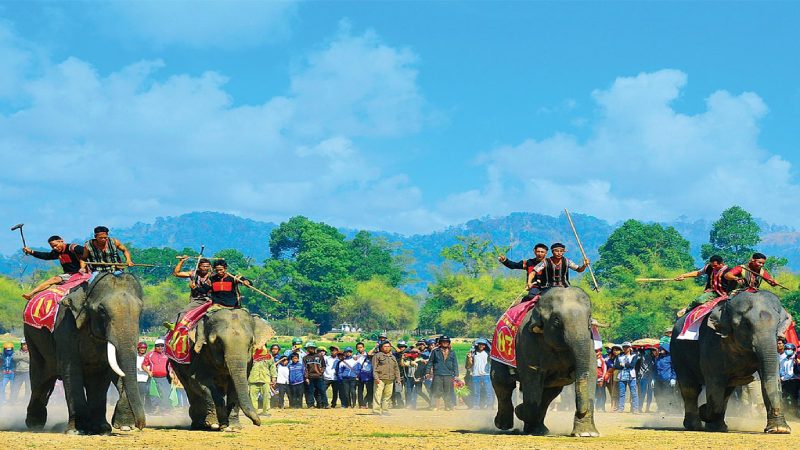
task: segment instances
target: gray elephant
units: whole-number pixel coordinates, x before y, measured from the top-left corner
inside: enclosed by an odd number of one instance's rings
[[[781,406],[781,387],[779,373],[777,347],[777,336],[785,327],[790,318],[783,308],[778,297],[767,291],[752,292],[742,292],[723,303],[718,328],[729,333],[725,338],[706,326],[707,316],[700,329],[698,341],[677,339],[689,314],[684,315],[675,325],[671,342],[672,360],[685,407],[684,427],[688,430],[702,430],[704,421],[706,431],[728,431],[724,420],[729,397],[735,388],[753,381],[755,371],[760,375],[763,398],[767,411],[767,425],[764,431],[768,433],[790,433],[791,429],[786,422]],[[698,408],[698,397],[704,385],[706,389],[706,403]]]
[[[66,433],[96,434],[109,433],[112,427],[106,420],[107,393],[110,384],[114,382],[120,394],[112,420],[115,427],[125,429],[145,427],[145,413],[139,397],[136,379],[136,346],[139,336],[139,321],[142,308],[142,289],[137,279],[129,274],[101,274],[86,290],[73,293],[62,300],[53,332],[25,325],[24,333],[30,352],[30,379],[31,393],[25,422],[28,428],[38,430],[45,426],[47,418],[47,405],[57,379],[62,379],[69,416]]]
[[[260,419],[248,393],[248,375],[252,365],[252,356],[255,349],[263,347],[267,340],[274,334],[271,328],[263,319],[240,308],[224,308],[209,312],[206,317],[198,322],[194,331],[194,343],[190,364],[174,364],[174,370],[184,386],[190,405],[189,413],[192,421],[192,429],[224,429],[228,431],[240,428],[238,413],[240,408],[253,424],[260,425]]]
[[[549,431],[544,423],[548,407],[565,386],[576,383],[576,408],[572,436],[594,437],[599,435],[594,423],[594,406],[596,379],[596,361],[591,333],[591,302],[584,291],[575,287],[564,288],[556,287],[546,291],[533,309],[525,317],[516,336],[516,352],[517,370],[493,360],[491,366],[491,380],[498,399],[498,410],[494,424],[501,429],[511,429],[513,425],[513,413],[524,422],[524,432],[541,435]],[[511,396],[518,380],[524,401],[514,409]]]

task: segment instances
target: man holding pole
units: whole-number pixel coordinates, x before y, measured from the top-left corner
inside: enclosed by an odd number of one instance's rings
[[[120,241],[115,238],[109,237],[109,229],[104,226],[98,226],[94,228],[94,238],[85,243],[83,252],[81,259],[87,262],[92,271],[101,272],[113,272],[119,270],[124,266],[133,267],[134,265],[130,252]],[[125,262],[123,263],[119,253],[122,252],[125,257]],[[93,262],[98,264],[92,265]]]
[[[60,236],[53,235],[47,240],[52,250],[48,252],[35,251],[27,247],[23,247],[23,252],[38,259],[47,260],[59,260],[64,273],[47,279],[42,282],[29,292],[22,295],[26,300],[30,300],[35,294],[44,290],[50,286],[63,283],[69,280],[71,276],[83,269],[85,265],[78,255],[84,254],[84,248],[76,244],[66,244]]]
[[[734,281],[739,285],[731,292],[731,297],[743,291],[752,292],[758,292],[762,279],[772,286],[779,285],[764,267],[767,258],[766,255],[757,252],[753,254],[748,264],[736,266],[724,274],[725,280]]]
[[[564,244],[560,243],[554,243],[551,247],[552,256],[537,264],[533,271],[529,276],[528,282],[530,287],[537,286],[543,290],[555,287],[569,287],[569,271],[570,269],[580,273],[586,270],[590,262],[587,257],[584,257],[583,264],[580,266],[563,256],[566,251]]]

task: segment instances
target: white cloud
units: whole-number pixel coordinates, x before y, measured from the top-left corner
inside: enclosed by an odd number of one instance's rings
[[[610,88],[592,93],[600,111],[599,118],[591,125],[592,135],[582,142],[574,136],[557,134],[542,140],[527,140],[517,145],[500,147],[481,156],[476,162],[486,166],[488,180],[483,188],[453,195],[441,205],[450,215],[462,220],[487,214],[499,215],[521,210],[557,214],[566,207],[613,221],[630,218],[650,220],[670,220],[681,215],[702,218],[716,218],[721,210],[735,203],[768,221],[799,226],[795,212],[799,206],[800,188],[790,163],[758,146],[759,121],[767,112],[767,107],[758,95],[747,92],[736,95],[718,90],[707,97],[705,111],[692,115],[679,112],[673,106],[687,82],[687,75],[674,69],[616,79]]]
[[[385,226],[395,229],[405,226],[396,219],[407,211],[423,211],[421,193],[404,175],[385,174],[372,155],[381,152],[380,139],[414,132],[422,126],[425,102],[416,84],[415,56],[410,50],[388,47],[371,31],[357,35],[344,26],[334,38],[308,55],[306,62],[290,75],[290,91],[256,105],[235,106],[226,90],[226,76],[210,71],[197,76],[175,75],[165,79],[157,76],[169,61],[137,61],[104,77],[88,62],[73,57],[44,67],[41,75],[31,79],[16,78],[13,88],[25,94],[25,105],[0,117],[0,156],[6,162],[0,184],[2,210],[28,223],[33,243],[53,233],[80,237],[99,222],[115,227],[196,210],[236,212],[255,218],[281,221],[298,212],[339,225]],[[1,236],[0,251],[7,252],[17,245],[11,236]],[[364,136],[371,138],[366,148],[357,141]]]
[[[158,46],[175,45],[194,47],[232,48],[277,41],[289,35],[291,22],[296,12],[298,2],[289,0],[272,1],[239,0],[217,1],[202,1],[176,0],[163,2],[151,1],[116,1],[95,5],[99,8],[95,17],[101,28],[124,39],[142,39]]]

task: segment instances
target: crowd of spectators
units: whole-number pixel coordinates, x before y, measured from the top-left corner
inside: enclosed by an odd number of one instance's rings
[[[24,338],[20,340],[20,348],[15,351],[15,345],[11,342],[4,342],[3,347],[2,372],[3,374],[2,383],[0,386],[0,405],[7,403],[27,403],[27,395],[30,390],[30,379],[29,375],[30,365],[30,356],[27,345]]]
[[[466,376],[461,381],[458,358],[448,336],[418,341],[412,346],[401,340],[395,346],[384,336],[380,336],[376,345],[368,350],[364,342],[358,342],[354,348],[332,345],[327,348],[318,346],[312,341],[304,343],[298,337],[292,340],[291,348],[283,350],[278,344],[269,345],[268,352],[257,351],[254,355],[254,364],[249,379],[251,400],[261,414],[268,415],[270,408],[350,408],[371,409],[375,415],[388,415],[391,408],[420,408],[453,410],[460,399],[467,408],[493,408],[494,400],[489,378],[489,344],[485,339],[477,340],[465,359]],[[456,394],[456,385],[467,387]]]

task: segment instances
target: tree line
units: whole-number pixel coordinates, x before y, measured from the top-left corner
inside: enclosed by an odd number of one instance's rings
[[[435,278],[424,292],[412,297],[402,289],[413,280],[410,258],[396,245],[362,230],[349,240],[333,226],[296,216],[274,229],[265,241],[271,256],[258,263],[235,249],[222,250],[212,256],[226,260],[232,273],[249,278],[255,286],[280,300],[280,305],[243,288],[243,306],[270,319],[279,334],[325,333],[340,322],[348,322],[367,331],[417,328],[450,335],[491,337],[496,320],[515,298],[524,294],[525,273],[509,271],[498,263],[497,256],[512,250],[476,236],[461,236],[457,244],[440,250],[446,262],[435,270]],[[602,290],[591,291],[586,276],[573,282],[591,295],[595,319],[610,326],[602,331],[605,338],[611,340],[658,336],[675,322],[675,313],[703,289],[701,280],[644,284],[635,282],[638,277],[671,278],[695,267],[688,242],[674,228],[629,219],[613,232],[599,250],[600,258],[593,265]],[[144,285],[145,303],[141,328],[159,330],[163,321],[173,319],[189,299],[187,281],[170,276],[179,254],[198,255],[194,249],[146,248],[130,247],[135,262],[157,265],[150,269],[134,269]],[[702,247],[702,259],[718,253],[730,264],[746,263],[759,244],[759,226],[749,213],[735,205],[723,212],[710,231],[709,242]],[[20,296],[22,289],[18,281],[0,276],[0,332],[20,327],[24,301]],[[800,277],[782,269],[786,259],[769,257],[767,267],[792,293],[778,292],[787,308],[796,318],[800,312]],[[39,272],[28,282],[33,283],[59,270],[55,267]],[[580,261],[575,248],[567,256]],[[530,257],[528,248],[517,259]]]

